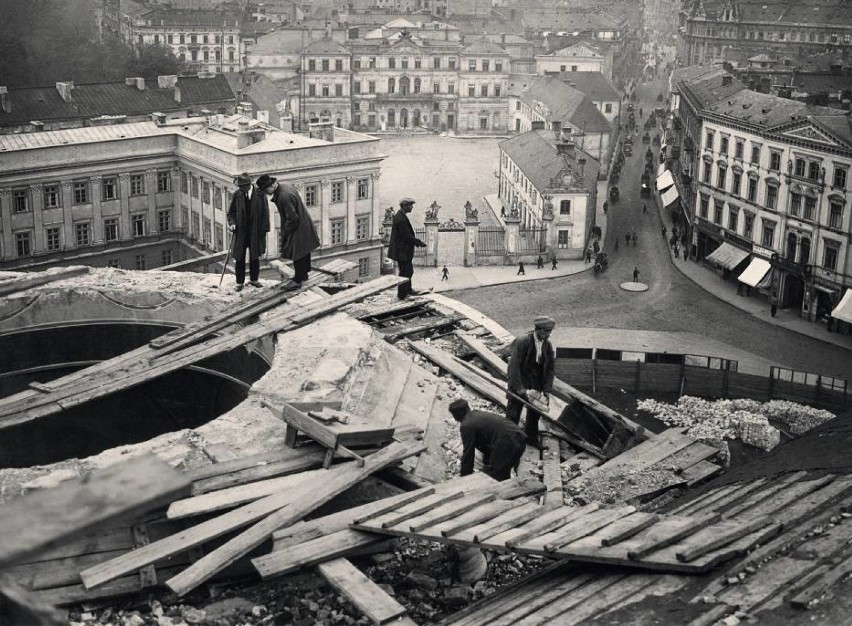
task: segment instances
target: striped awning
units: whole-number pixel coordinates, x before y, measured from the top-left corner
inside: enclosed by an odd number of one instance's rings
[[[836,307],[831,311],[831,316],[835,318],[848,323],[852,323],[852,289],[846,289],[844,296]]]
[[[738,276],[739,281],[752,287],[756,287],[771,269],[771,263],[763,258],[753,257],[747,269]]]
[[[674,181],[670,170],[665,170],[662,174],[658,176],[656,181],[658,189],[663,190],[674,185]]]
[[[667,207],[677,200],[679,197],[679,195],[676,187],[673,186],[668,189],[662,193],[661,198],[662,203],[664,207]]]
[[[706,257],[706,261],[719,265],[726,269],[733,269],[747,257],[749,253],[724,241],[715,251]]]

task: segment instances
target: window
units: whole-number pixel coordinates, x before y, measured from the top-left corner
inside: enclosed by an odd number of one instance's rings
[[[820,163],[816,161],[811,161],[809,164],[808,178],[814,181],[818,181],[820,177]]]
[[[340,97],[343,95],[343,85],[341,84],[335,84],[335,96]]]
[[[802,205],[802,194],[792,193],[791,195],[790,210],[790,215],[798,217],[801,211]]]
[[[368,60],[368,67],[373,70],[376,66],[376,58],[371,56]]]
[[[721,225],[722,221],[724,203],[718,200],[714,200],[714,213],[713,222],[717,224]]]
[[[355,70],[360,70],[361,68],[361,59],[353,59],[352,64],[352,68]]]
[[[700,217],[707,219],[708,215],[709,205],[709,197],[702,195],[700,202]]]
[[[87,182],[73,182],[73,192],[74,204],[85,204],[89,202],[89,186]]]
[[[343,190],[343,181],[336,181],[331,183],[331,203],[338,203],[344,201]]]
[[[208,218],[203,218],[202,242],[204,245],[211,246],[212,244],[212,221]]]
[[[741,186],[742,174],[738,171],[734,171],[732,178],[732,183],[731,194],[739,197]]]
[[[353,119],[353,126],[357,128],[361,126],[361,115],[359,114],[354,114]]]
[[[28,256],[31,255],[31,234],[28,232],[21,232],[15,233],[16,249],[18,257]]]
[[[220,189],[214,184],[212,187],[213,200],[214,208],[220,210],[223,208],[222,201],[222,193]]]
[[[396,61],[394,57],[389,57],[388,60],[388,68],[391,69],[395,69],[396,67]]]
[[[746,238],[751,239],[753,233],[754,215],[744,210],[744,233],[743,233]]]
[[[401,69],[408,69],[409,65],[409,62],[408,57],[402,57],[401,62]]]
[[[718,169],[717,178],[717,187],[722,190],[725,190],[726,176],[727,168],[720,165]]]
[[[135,270],[146,270],[146,254],[135,255]]]
[[[440,69],[441,65],[441,58],[439,57],[434,57],[433,60],[433,68],[436,69]]]
[[[331,245],[342,244],[344,241],[345,219],[330,219],[331,237]]]
[[[171,210],[160,210],[158,213],[158,232],[166,232],[171,230]]]
[[[365,199],[369,197],[369,178],[362,178],[357,180],[357,199],[360,200]]]
[[[370,273],[370,257],[362,257],[364,258],[359,258],[358,262],[359,274],[359,278],[369,277]]]
[[[329,60],[327,59],[322,59],[321,62],[321,68],[323,72],[328,72],[330,67]]]
[[[612,103],[606,103],[605,106],[605,113],[611,113],[612,111]]]
[[[763,225],[761,241],[761,246],[768,248],[773,248],[775,226],[774,222],[764,220]]]
[[[354,81],[353,84],[353,94],[360,94],[361,92],[361,85],[360,81]]]
[[[388,93],[393,94],[395,91],[395,79],[391,77],[391,78],[388,79]]]
[[[440,93],[440,83],[437,81],[433,83],[433,93],[438,94]]]
[[[81,247],[90,245],[91,241],[90,234],[90,224],[87,222],[77,222],[75,226],[76,246]]]
[[[59,184],[50,184],[44,186],[44,208],[47,209],[58,208],[60,205],[60,199]]]
[[[46,248],[48,252],[51,252],[60,250],[60,227],[51,227],[46,229]]]
[[[166,171],[158,171],[157,174],[157,192],[167,192],[171,191],[171,177],[170,172]]]
[[[191,178],[191,196],[196,199],[199,198],[199,180],[196,176],[192,175]]]
[[[306,185],[305,188],[305,198],[304,196],[305,205],[309,207],[317,205],[317,185]]]
[[[781,163],[781,152],[770,151],[770,162],[769,169],[775,171],[780,171]]]
[[[479,126],[480,130],[487,130],[488,128],[488,118],[486,117],[481,117],[479,121]]]
[[[144,176],[143,174],[134,174],[130,176],[130,195],[133,196],[142,195],[145,193]]]
[[[417,69],[421,69],[422,65],[422,61],[420,57],[418,57],[414,59],[414,68]]]
[[[766,207],[773,210],[777,209],[778,187],[774,184],[770,182],[767,182],[766,189]]]
[[[105,201],[114,200],[118,198],[118,190],[117,179],[113,177],[109,177],[102,180],[102,200]]]
[[[845,188],[847,179],[847,169],[839,166],[835,166],[834,169],[833,187],[840,188]]]
[[[449,83],[448,81],[447,92],[449,94],[454,94],[455,92],[455,86],[454,82],[450,81]]]
[[[751,153],[751,163],[755,164],[759,164],[760,156],[760,146],[752,146]]]
[[[729,206],[728,223],[728,229],[733,232],[737,232],[738,224],[738,210],[734,207]]]
[[[161,266],[167,266],[173,264],[173,253],[171,249],[164,249],[161,254]]]
[[[706,160],[704,168],[704,173],[703,182],[707,184],[711,184],[712,168],[712,162]]]
[[[743,159],[744,149],[744,142],[741,140],[737,140],[735,144],[735,158],[739,159]]]
[[[207,180],[202,180],[201,184],[202,198],[202,203],[209,204],[211,200],[211,191],[210,184]]]
[[[503,65],[502,61],[495,61],[495,72],[502,72],[503,70]]]
[[[321,86],[321,92],[323,97],[328,97],[329,95],[329,87],[326,83]]]
[[[720,142],[720,153],[725,155],[729,153],[728,152],[729,139],[730,138],[722,136]]]
[[[806,196],[804,200],[803,218],[807,220],[813,220],[816,204],[816,198],[808,196]]]
[[[145,214],[134,214],[131,218],[132,231],[133,237],[141,237],[145,235]]]
[[[376,123],[376,118],[375,114],[369,114],[368,117],[368,126],[372,128],[373,127],[375,127]]]
[[[356,239],[359,241],[363,241],[369,239],[370,235],[370,215],[356,216]]]
[[[520,101],[516,101],[515,105],[515,109],[516,111],[520,111],[521,109],[521,105]]]
[[[377,93],[376,92],[376,85],[375,81],[369,81],[368,84],[368,93],[373,94]]]
[[[824,240],[823,267],[827,270],[834,271],[837,269],[837,265],[839,248],[838,244],[829,240]]]
[[[215,251],[222,251],[224,248],[224,227],[220,224],[216,224],[214,229],[215,239]]]
[[[104,238],[106,242],[117,241],[119,236],[118,231],[118,218],[108,218],[104,220]]]
[[[712,150],[711,151],[713,150],[714,142],[714,133],[709,131],[706,133],[705,148]]]
[[[750,202],[756,202],[757,192],[757,184],[758,182],[756,178],[750,178],[748,183],[747,198]]]
[[[576,65],[572,65],[570,71],[575,72],[579,71],[578,70],[578,66]]]
[[[559,214],[562,215],[571,215],[571,200],[564,199],[560,201],[560,205]]]
[[[312,97],[316,96],[316,85],[312,84],[308,84],[308,97]]]
[[[833,200],[830,203],[828,227],[834,229],[842,229],[842,219],[843,207],[840,202]]]
[[[475,85],[469,83],[468,88],[468,96],[471,97],[475,97]]]
[[[559,230],[557,234],[557,247],[560,249],[566,249],[570,247],[570,230]]]
[[[413,93],[417,94],[421,93],[421,79],[419,78],[415,78],[414,83]]]
[[[190,233],[193,237],[198,237],[200,233],[200,218],[198,213],[193,212],[191,216]]]
[[[481,85],[481,91],[480,93],[481,97],[487,97],[488,95],[488,85]]]
[[[28,201],[27,190],[23,189],[17,189],[12,192],[13,213],[23,213],[28,211]]]
[[[343,71],[343,60],[341,59],[335,59],[335,71],[339,72]]]
[[[182,193],[189,193],[189,187],[188,176],[186,172],[181,172],[181,189]]]
[[[806,161],[801,158],[795,158],[795,167],[794,171],[796,176],[803,177],[805,176],[806,166]]]

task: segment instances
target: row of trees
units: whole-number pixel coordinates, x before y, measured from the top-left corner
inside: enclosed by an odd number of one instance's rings
[[[142,46],[135,48],[116,40],[99,42],[95,19],[95,0],[0,0],[0,84],[12,87],[40,86],[67,80],[83,83],[120,80],[130,76],[153,77],[159,75],[181,73],[182,63],[164,46]]]

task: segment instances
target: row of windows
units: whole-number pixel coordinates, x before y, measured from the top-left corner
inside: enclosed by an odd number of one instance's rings
[[[134,268],[137,270],[146,270],[148,265],[147,260],[149,255],[145,254],[139,254],[134,256]],[[161,266],[171,265],[173,262],[173,251],[170,249],[161,250]],[[122,267],[120,258],[113,258],[107,260],[107,267],[118,268]]]
[[[176,43],[182,45],[186,45],[187,41],[191,44],[208,44],[212,43],[218,45],[222,43],[222,37],[218,34],[212,35],[204,34],[200,35],[196,34],[180,34],[176,35],[172,34],[165,35],[161,37],[159,34],[154,34],[153,38],[154,44],[166,43],[174,45]],[[226,43],[232,45],[236,42],[234,35],[228,35],[225,39]]]
[[[717,28],[713,26],[700,27],[696,25],[694,30],[695,34],[713,37],[739,38],[748,40],[787,41],[818,43],[831,43],[838,44],[842,42],[848,45],[852,40],[852,35],[847,32],[826,33],[821,31],[779,30],[745,30],[741,32],[734,27]]]
[[[185,60],[195,62],[201,61],[210,63],[211,61],[220,62],[222,59],[221,50],[215,48],[212,60],[210,50],[203,50],[199,56],[199,50],[190,50],[186,53],[181,55]],[[228,62],[232,63],[236,62],[236,53],[234,49],[229,49],[228,51],[227,58]]]
[[[194,175],[182,171],[181,180],[181,192],[190,194],[194,198],[200,198],[203,203],[209,204],[212,197],[214,208],[219,209],[223,208],[222,194],[226,193],[224,189]],[[331,181],[331,203],[337,203],[345,201],[345,181]],[[370,178],[359,178],[356,182],[356,200],[362,200],[370,198]],[[316,183],[305,187],[305,206],[316,206],[318,196]],[[231,194],[227,192],[229,204]]]
[[[53,209],[63,207],[63,196],[61,192],[61,184],[57,182],[44,184],[42,190],[43,209]],[[92,203],[92,191],[90,181],[72,181],[71,186],[71,204],[77,205]],[[12,212],[17,213],[24,213],[32,210],[30,190],[25,188],[12,189]],[[120,187],[117,176],[107,176],[102,178],[100,188],[100,201],[118,200],[120,196]],[[141,196],[147,194],[145,174],[130,174],[128,191],[130,196]],[[157,193],[171,191],[171,175],[169,171],[159,171],[157,175]]]
[[[408,57],[401,57],[398,64],[396,57],[386,57],[386,63],[381,64],[388,69],[423,69],[429,67],[429,59],[414,56],[410,61]],[[459,69],[457,57],[452,56],[445,59],[439,56],[433,56],[431,62],[431,69],[443,69],[446,65],[446,69],[453,70]],[[354,70],[378,68],[377,57],[366,57],[362,58],[353,58],[352,65]],[[469,59],[468,64],[469,71],[478,71],[487,72],[491,71],[491,60],[483,59],[478,62],[476,59]],[[503,60],[495,60],[493,66],[495,72],[503,72]],[[308,71],[315,71],[317,66],[315,60],[308,60]],[[328,60],[324,59],[321,66],[324,71],[328,71]],[[337,59],[334,66],[337,67]]]
[[[78,248],[93,245],[92,221],[79,221],[74,223],[74,245]],[[45,252],[55,252],[63,249],[62,236],[62,226],[47,226],[45,230]],[[15,232],[16,249],[18,257],[29,256],[33,253],[32,238],[32,230]],[[111,217],[103,220],[104,243],[119,241],[119,217]],[[147,235],[147,213],[131,214],[131,237],[136,238]],[[159,232],[169,232],[172,228],[172,217],[171,210],[159,210],[158,215],[158,226]]]

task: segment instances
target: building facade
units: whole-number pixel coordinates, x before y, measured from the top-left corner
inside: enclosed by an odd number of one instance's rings
[[[548,72],[600,72],[608,79],[612,79],[612,61],[611,54],[597,50],[586,44],[580,43],[549,53],[536,55],[536,73],[541,74]]]
[[[381,160],[376,139],[327,125],[315,125],[310,135],[295,135],[243,116],[209,116],[167,121],[147,122],[0,137],[0,146],[15,157],[0,168],[0,268],[18,269],[75,263],[143,269],[158,267],[206,253],[225,250],[229,242],[226,215],[236,175],[244,171],[255,177],[266,172],[297,186],[321,237],[321,247],[314,255],[320,264],[323,259],[344,258],[358,264],[361,277],[380,273],[380,210],[377,189]],[[277,258],[279,222],[277,211],[270,209],[273,229],[268,238],[267,257]]]

